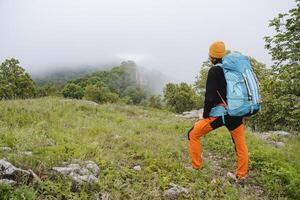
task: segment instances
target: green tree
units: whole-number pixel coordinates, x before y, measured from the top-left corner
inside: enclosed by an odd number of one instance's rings
[[[146,99],[146,94],[144,90],[143,90],[139,87],[134,86],[130,86],[128,87],[124,90],[123,95],[126,96],[130,97],[130,100],[131,98],[133,104],[140,104],[142,100]]]
[[[268,81],[264,83],[265,93],[265,97],[263,107],[266,113],[265,117],[270,117],[270,127],[273,123],[273,129],[284,129],[298,131],[300,130],[300,55],[300,1],[296,0],[296,7],[288,11],[288,13],[281,13],[270,22],[269,26],[275,29],[275,35],[265,37],[266,44],[265,47],[271,55],[274,62],[274,66],[272,66],[271,74]]]
[[[150,97],[148,101],[148,106],[154,108],[161,109],[162,107],[162,100],[160,95],[154,95],[150,96]]]
[[[73,83],[69,83],[67,84],[66,84],[62,92],[64,97],[67,98],[82,99],[82,98],[84,95],[84,91],[82,87]]]
[[[196,77],[195,86],[198,91],[202,94],[204,94],[206,86],[206,82],[209,69],[213,66],[211,62],[208,60],[207,60],[203,62],[199,73]]]
[[[114,103],[112,102],[117,102],[119,98],[117,94],[111,92],[108,88],[104,86],[88,85],[85,89],[84,95],[85,99],[97,102],[98,103],[102,103],[109,102]]]
[[[211,62],[208,60],[207,60],[203,62],[199,73],[196,77],[196,80],[194,84],[195,89],[197,93],[200,97],[201,106],[203,106],[204,99],[206,86],[206,83],[209,69],[213,66]]]
[[[192,86],[185,83],[175,84],[169,83],[165,85],[164,92],[164,99],[166,102],[167,107],[172,111],[179,113],[186,111],[188,111],[194,109],[199,109],[201,104],[199,94],[198,96]]]
[[[91,74],[86,75],[80,78],[74,80],[70,80],[67,85],[72,83],[81,87],[81,88],[85,88],[85,94],[86,98],[100,102],[110,102],[118,100],[121,98],[123,102],[125,102],[128,104],[139,104],[146,99],[146,90],[140,86],[138,79],[137,66],[133,61],[126,61],[115,67],[110,70],[102,71],[98,71]],[[95,91],[97,94],[91,94],[93,93],[89,91]],[[101,89],[102,95],[98,94]],[[109,96],[110,100],[105,99]],[[93,85],[93,87],[90,86]]]
[[[292,65],[294,64],[299,65],[300,59],[300,50],[299,52],[300,46],[300,0],[296,0],[296,7],[288,11],[288,13],[281,13],[276,17],[270,21],[269,26],[275,29],[275,35],[271,36],[267,36],[264,38],[266,43],[265,48],[269,50],[275,64],[277,66],[284,64]]]
[[[20,98],[22,99],[34,97],[34,96],[36,92],[36,85],[28,73],[26,73],[24,69],[20,66],[19,67],[19,62],[17,59],[11,58],[13,59],[6,59],[0,66],[0,99],[11,99]]]

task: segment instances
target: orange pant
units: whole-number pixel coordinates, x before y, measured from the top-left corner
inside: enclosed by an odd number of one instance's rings
[[[245,140],[245,127],[242,118],[233,117],[227,116],[225,119],[225,125],[231,133],[232,138],[235,145],[236,154],[237,158],[237,163],[236,176],[242,178],[248,176],[248,151],[247,146]],[[200,137],[217,128],[224,125],[221,117],[209,117],[211,118],[202,119],[196,122],[193,128],[189,132],[189,147],[190,155],[192,162],[192,168],[199,169],[204,165],[201,157],[202,151],[201,143],[200,141]]]

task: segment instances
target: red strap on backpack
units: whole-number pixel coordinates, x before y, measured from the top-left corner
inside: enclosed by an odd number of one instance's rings
[[[217,91],[217,92],[222,101],[225,106],[226,109],[228,106],[224,99],[222,97],[218,90]]]

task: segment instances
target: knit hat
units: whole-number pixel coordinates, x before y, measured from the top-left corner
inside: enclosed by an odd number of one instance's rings
[[[222,58],[226,55],[227,51],[226,51],[224,42],[220,41],[215,41],[217,42],[212,43],[209,48],[209,56],[215,58]]]

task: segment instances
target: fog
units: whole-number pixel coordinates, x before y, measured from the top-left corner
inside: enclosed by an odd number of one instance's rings
[[[254,0],[250,1],[234,0],[163,0],[157,1],[149,0],[34,0],[0,0],[0,62],[12,57],[19,59],[23,67],[31,73],[41,73],[60,69],[93,66],[114,65],[124,60],[134,60],[139,66],[160,71],[174,81],[183,81],[192,83],[201,66],[202,62],[208,58],[208,47],[214,40],[223,40],[226,44],[228,49],[237,50],[252,56],[268,65],[272,64],[271,59],[264,47],[263,37],[272,33],[272,29],[268,28],[268,21],[273,18],[280,12],[286,12],[294,6],[296,2],[287,0]]]

